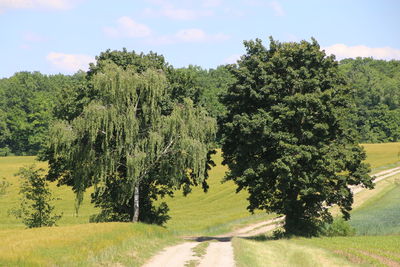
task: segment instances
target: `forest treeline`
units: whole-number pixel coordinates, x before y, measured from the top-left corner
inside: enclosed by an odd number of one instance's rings
[[[79,71],[73,75],[45,75],[38,72],[19,72],[8,78],[0,79],[0,156],[15,155],[35,155],[40,151],[41,145],[46,138],[49,127],[55,120],[61,119],[67,121],[79,115],[85,105],[91,98],[91,89],[90,78],[96,70],[99,65],[86,72]],[[355,105],[355,112],[348,115],[349,125],[359,133],[359,141],[365,143],[400,141],[400,61],[393,61],[376,60],[369,58],[358,58],[341,60],[339,68],[348,81],[354,95]],[[218,120],[226,111],[220,100],[235,79],[229,71],[229,65],[223,65],[213,69],[204,69],[198,66],[191,66],[184,68],[175,68],[164,61],[162,56],[155,54],[141,58],[148,61],[154,59],[155,64],[161,64],[158,68],[164,71],[172,89],[173,98],[191,98],[195,104],[205,107],[210,116]],[[129,57],[137,57],[131,61],[138,62],[140,55],[125,50],[121,51],[112,51],[108,50],[97,57],[102,60],[129,61]],[[141,69],[140,63],[135,67]]]

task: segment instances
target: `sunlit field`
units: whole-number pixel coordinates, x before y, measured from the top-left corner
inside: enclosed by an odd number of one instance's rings
[[[367,161],[370,165],[373,173],[384,169],[396,167],[396,166],[400,165],[400,142],[395,143],[371,144],[362,144],[367,154]]]
[[[399,211],[400,201],[399,186],[400,174],[376,183],[375,189],[363,191],[355,195],[355,209],[351,214],[350,224],[355,228],[357,236],[344,237],[300,238],[295,238],[283,240],[266,240],[261,237],[251,240],[235,238],[233,242],[235,253],[235,257],[238,266],[260,266],[273,265],[278,261],[280,266],[360,266],[398,266],[400,261],[400,215]]]
[[[0,199],[0,262],[0,266],[21,265],[35,266],[46,265],[63,265],[73,262],[78,266],[118,263],[137,267],[158,250],[167,245],[177,242],[179,236],[196,235],[211,235],[223,233],[245,224],[273,217],[273,214],[258,213],[252,216],[246,209],[247,205],[247,193],[243,191],[237,194],[235,185],[231,182],[221,183],[227,168],[221,165],[221,154],[219,153],[213,157],[217,166],[211,170],[209,180],[210,190],[205,194],[201,188],[194,188],[191,194],[184,198],[181,192],[176,192],[175,197],[162,200],[167,202],[170,208],[169,214],[171,218],[164,227],[141,224],[119,223],[88,224],[89,216],[98,212],[90,202],[90,192],[86,193],[84,201],[76,217],[74,205],[74,195],[68,187],[57,187],[54,183],[50,185],[57,199],[54,203],[56,207],[56,212],[63,212],[63,217],[58,223],[58,227],[35,229],[28,229],[15,218],[8,216],[8,210],[18,204],[18,194],[19,178],[14,175],[20,167],[34,163],[39,167],[46,168],[46,164],[42,162],[35,162],[35,157],[0,157],[0,177],[4,177],[11,185]],[[391,144],[365,145],[368,156],[368,161],[375,170],[391,166],[397,161],[397,149],[399,143]],[[343,261],[343,257],[331,252],[326,252],[325,257],[339,264]],[[326,248],[317,241],[313,241],[311,250],[319,251]],[[377,186],[377,190],[382,187],[382,195],[386,194],[387,187]],[[362,193],[363,199],[368,199],[371,193]],[[239,242],[256,242],[252,241],[241,240],[236,242],[236,247],[241,246]],[[305,246],[305,244],[296,243],[292,245],[296,251],[295,246]],[[282,246],[277,243],[276,249]]]

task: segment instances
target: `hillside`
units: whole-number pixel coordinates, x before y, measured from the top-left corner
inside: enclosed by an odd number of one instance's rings
[[[14,265],[18,263],[23,263],[31,266],[40,265],[44,263],[63,264],[73,261],[80,265],[94,265],[100,262],[118,262],[129,265],[138,266],[150,256],[161,248],[179,241],[178,236],[183,235],[212,235],[226,232],[239,226],[271,217],[273,215],[258,214],[250,216],[246,209],[247,204],[245,192],[235,194],[235,188],[232,182],[220,183],[227,168],[221,165],[221,155],[217,154],[214,158],[217,165],[211,170],[209,180],[210,188],[208,193],[203,193],[200,188],[195,188],[188,197],[183,197],[179,191],[173,199],[167,199],[170,209],[171,220],[167,223],[165,228],[150,225],[118,223],[87,224],[89,216],[97,211],[88,201],[88,193],[80,211],[78,217],[74,216],[74,196],[69,188],[52,186],[55,196],[62,198],[56,202],[57,209],[65,214],[58,227],[37,229],[27,229],[14,218],[7,216],[7,210],[18,202],[18,178],[13,175],[20,167],[34,162],[34,157],[0,157],[0,167],[1,173],[12,185],[5,196],[0,198],[0,238],[7,241],[2,243],[0,253],[0,265]],[[390,143],[392,144],[365,145],[368,156],[368,162],[376,169],[382,169],[398,161],[396,150],[400,143]],[[46,167],[45,163],[36,163],[41,167]],[[386,151],[385,157],[381,157],[382,151]]]
[[[275,264],[278,260],[281,266],[399,266],[400,222],[399,206],[400,202],[399,194],[400,186],[399,181],[400,175],[398,174],[392,177],[377,183],[375,189],[371,191],[363,191],[355,195],[355,209],[351,214],[352,218],[350,224],[356,229],[356,236],[344,237],[327,237],[307,239],[303,238],[295,238],[287,240],[279,240],[275,241],[269,240],[262,236],[253,240],[234,239],[233,244],[235,252],[235,258],[239,266],[264,266],[268,264]]]

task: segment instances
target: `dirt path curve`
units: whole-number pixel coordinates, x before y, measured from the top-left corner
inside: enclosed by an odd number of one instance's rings
[[[379,172],[373,175],[375,177],[374,182],[375,183],[399,173],[400,173],[400,167],[395,167],[397,168],[394,168]],[[353,193],[355,194],[363,190],[364,188],[360,186],[352,186],[351,188]]]
[[[186,238],[192,240],[178,245],[166,248],[152,258],[144,267],[182,267],[191,262],[198,261],[195,266],[206,267],[220,266],[229,267],[235,267],[234,254],[231,239],[234,237],[247,237],[259,235],[267,232],[273,230],[283,223],[284,216],[253,224],[236,230],[230,233],[213,237],[202,237]],[[400,167],[397,167],[374,174],[375,178],[375,183],[379,181],[394,175],[400,172]],[[210,241],[209,245],[206,250],[205,256],[203,257],[194,256],[194,252],[192,250],[198,245],[206,241]],[[365,188],[359,187],[353,187],[352,189],[353,193],[357,193]]]

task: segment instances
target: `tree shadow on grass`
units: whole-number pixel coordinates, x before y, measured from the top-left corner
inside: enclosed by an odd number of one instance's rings
[[[231,241],[233,237],[229,236],[225,237],[221,237],[207,236],[202,236],[198,237],[189,237],[184,239],[195,241],[197,242],[212,241],[225,242],[229,242]]]

